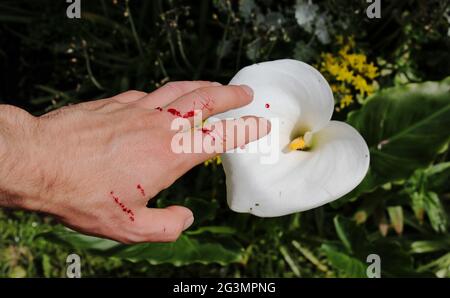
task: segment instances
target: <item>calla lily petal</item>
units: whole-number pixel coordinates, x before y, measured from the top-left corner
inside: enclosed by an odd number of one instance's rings
[[[367,172],[369,164],[369,150],[363,138],[354,128],[344,122],[332,121],[324,128],[315,134],[313,147],[308,151],[297,151],[283,154],[275,165],[259,163],[255,155],[250,161],[247,154],[227,153],[222,158],[227,180],[227,193],[228,203],[231,209],[237,212],[246,212],[263,217],[279,216],[310,209],[317,207],[337,199],[349,192],[361,182]]]
[[[222,157],[226,178],[228,203],[231,209],[238,212],[246,212],[263,217],[280,216],[317,207],[339,198],[349,192],[361,182],[367,172],[369,164],[369,150],[362,136],[348,124],[336,121],[330,121],[334,105],[333,95],[327,82],[319,72],[309,65],[295,60],[286,59],[252,65],[239,71],[229,84],[247,84],[254,90],[254,101],[247,106],[218,115],[218,119],[235,118],[247,115],[254,115],[272,120],[272,131],[268,136],[247,145],[247,149],[255,148],[262,143],[267,144],[268,138],[278,140],[269,142],[269,150],[278,153],[278,161],[271,163],[260,162],[264,153],[236,152],[226,152]],[[291,150],[298,147],[302,150]]]
[[[299,61],[287,59],[265,62],[246,67],[239,71],[230,82],[230,85],[236,85],[243,84],[251,86],[254,92],[254,97],[258,99],[253,101],[250,105],[234,111],[229,116],[242,116],[251,111],[266,114],[274,113],[288,121],[292,121],[297,125],[296,129],[300,131],[317,131],[328,124],[332,116],[334,105],[334,101],[331,89],[329,85],[322,75],[316,69],[309,65]],[[265,103],[269,103],[270,109],[265,108]],[[224,116],[228,116],[225,112]]]

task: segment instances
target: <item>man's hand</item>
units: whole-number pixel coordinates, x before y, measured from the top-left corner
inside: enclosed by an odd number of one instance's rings
[[[0,205],[44,212],[55,216],[66,225],[83,233],[105,237],[127,243],[176,240],[180,233],[191,225],[194,219],[191,210],[181,206],[172,206],[162,209],[150,209],[146,207],[148,200],[170,185],[178,178],[194,166],[219,153],[174,153],[171,149],[172,138],[179,133],[170,129],[171,122],[178,117],[190,119],[192,114],[188,111],[194,107],[202,110],[203,118],[248,104],[252,99],[252,90],[245,86],[222,86],[214,82],[172,82],[149,94],[137,91],[129,91],[110,98],[65,107],[36,118],[22,110],[9,106],[0,106]],[[226,129],[222,132],[223,138],[214,140],[223,142],[223,151],[241,146],[267,134],[270,129],[269,121],[263,121],[264,125],[259,125],[258,134],[250,133],[246,138],[226,138]],[[238,129],[247,129],[243,124]]]

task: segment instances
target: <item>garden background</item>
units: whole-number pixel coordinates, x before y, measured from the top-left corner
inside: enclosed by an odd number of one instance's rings
[[[382,276],[425,276],[450,277],[449,192],[450,165],[448,151],[450,120],[450,2],[427,0],[382,1],[381,19],[369,19],[366,14],[367,1],[334,0],[326,1],[309,0],[287,1],[263,0],[217,1],[107,0],[81,1],[82,19],[67,19],[65,1],[43,1],[1,0],[0,5],[0,103],[17,105],[36,115],[70,104],[106,97],[131,89],[149,92],[169,81],[202,79],[226,83],[242,67],[256,62],[285,58],[297,59],[316,66],[329,81],[335,94],[336,106],[333,118],[349,122],[361,132],[370,147],[371,163],[369,173],[361,185],[350,194],[330,204],[308,211],[278,218],[260,218],[230,211],[226,204],[225,179],[219,159],[195,168],[151,201],[152,207],[176,203],[191,207],[196,217],[195,224],[175,243],[126,245],[72,233],[47,216],[12,210],[0,210],[0,277],[63,277],[66,273],[66,256],[74,252],[81,255],[82,276],[236,277],[366,277],[367,255],[374,253],[381,257]]]

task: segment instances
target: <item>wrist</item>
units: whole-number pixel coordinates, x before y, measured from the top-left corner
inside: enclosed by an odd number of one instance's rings
[[[39,190],[39,179],[33,165],[35,161],[31,159],[34,145],[32,144],[34,135],[36,118],[25,111],[16,107],[7,105],[0,105],[0,207],[34,209],[38,206]]]

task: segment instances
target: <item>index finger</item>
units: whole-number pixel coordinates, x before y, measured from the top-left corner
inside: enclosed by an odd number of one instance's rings
[[[249,86],[243,85],[236,86],[234,85],[229,85],[227,86],[210,86],[196,89],[182,96],[164,108],[160,108],[159,111],[167,113],[167,119],[171,121],[176,118],[184,118],[190,121],[191,124],[195,124],[193,119],[201,112],[201,118],[204,120],[213,115],[225,112],[229,110],[241,107],[250,103],[253,98],[253,91]]]

